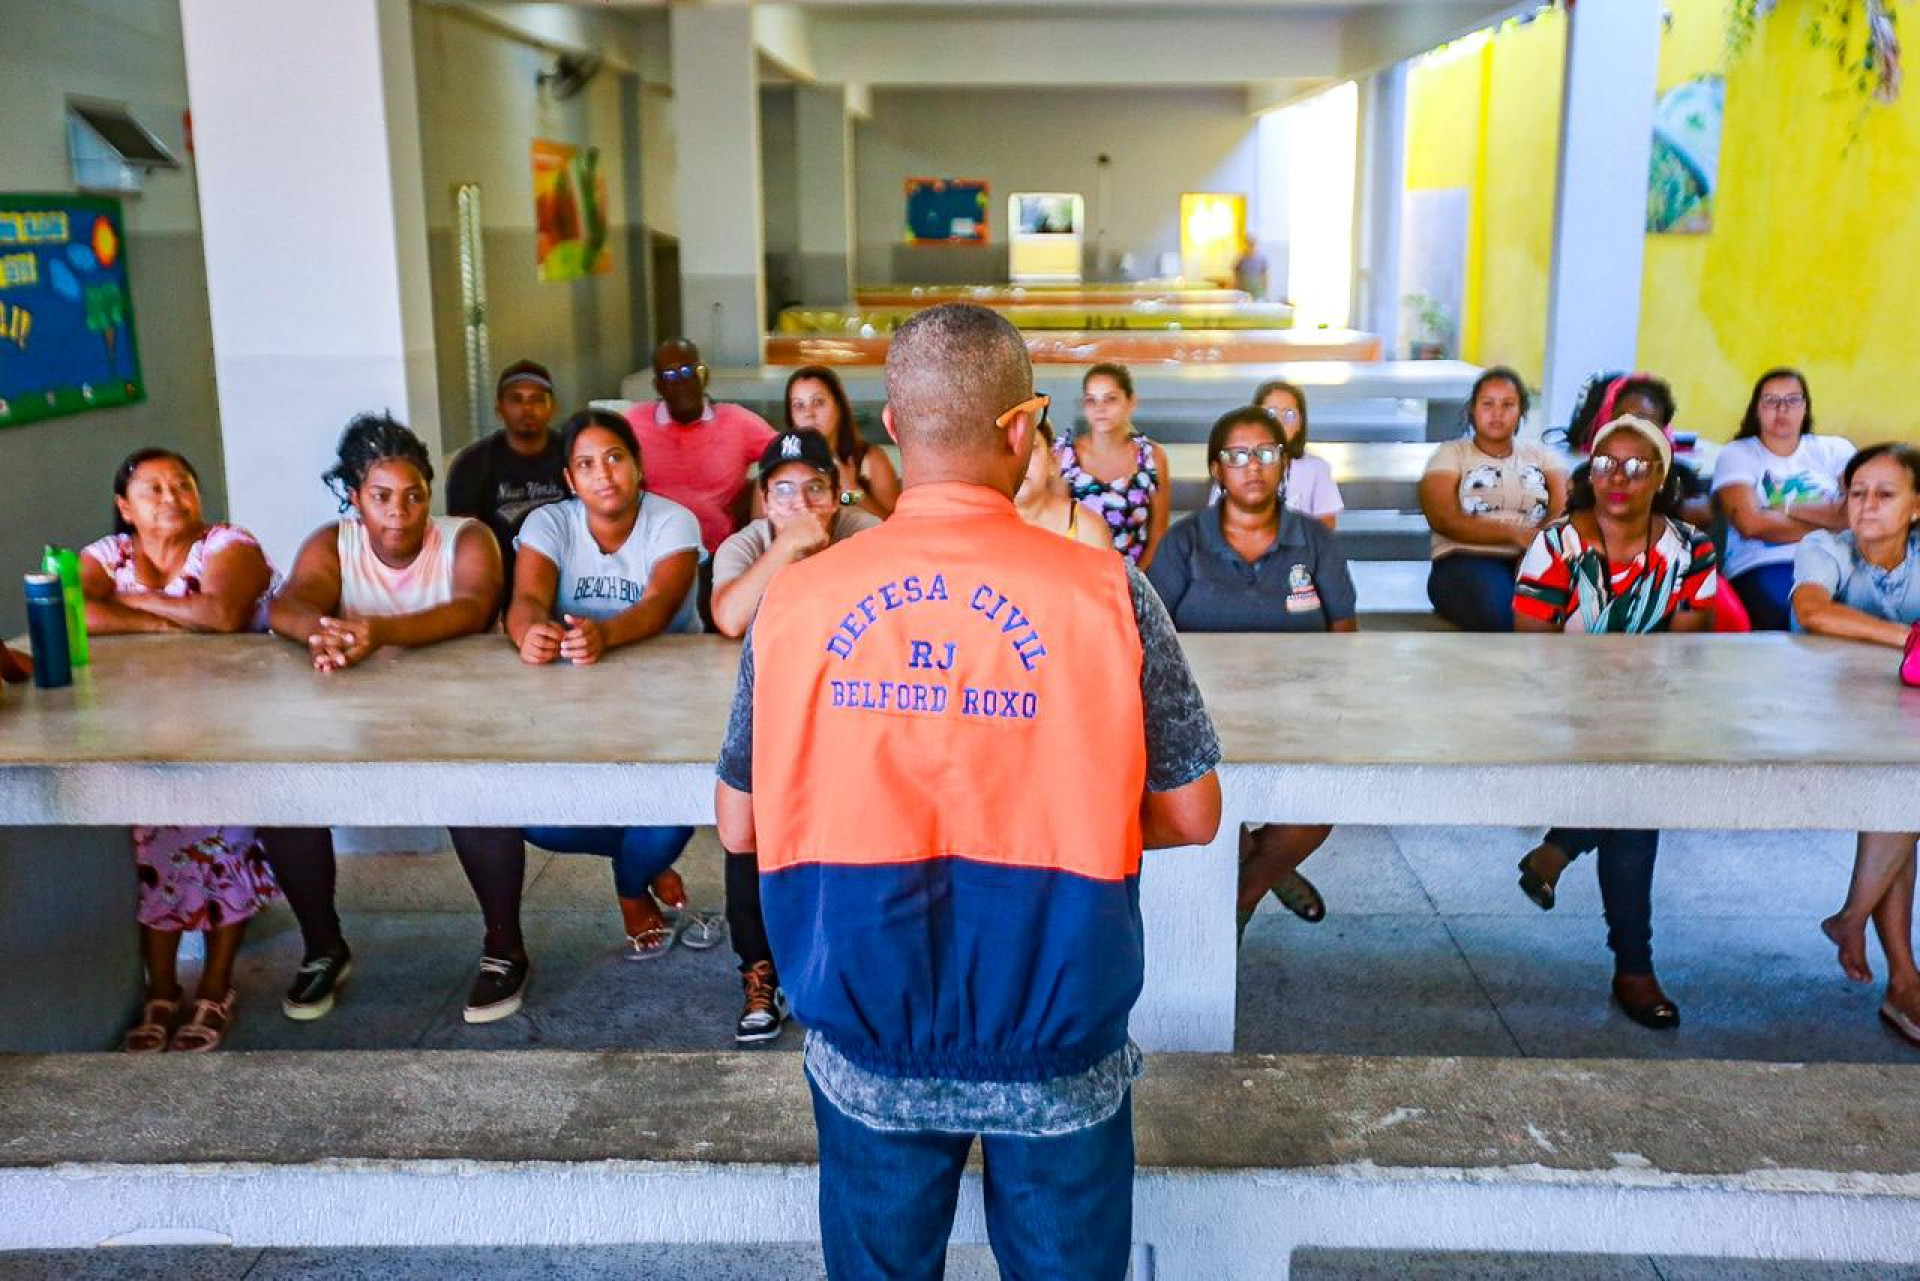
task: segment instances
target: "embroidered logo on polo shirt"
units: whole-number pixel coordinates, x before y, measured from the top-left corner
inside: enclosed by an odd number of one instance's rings
[[[1321,609],[1321,600],[1308,568],[1302,564],[1296,563],[1289,568],[1289,592],[1285,605],[1287,612],[1309,612]]]

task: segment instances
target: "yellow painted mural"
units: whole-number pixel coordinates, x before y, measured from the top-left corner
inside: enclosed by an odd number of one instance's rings
[[[1911,84],[1895,106],[1868,105],[1846,85],[1832,55],[1810,47],[1803,29],[1816,0],[1782,0],[1740,61],[1727,61],[1724,0],[1667,0],[1659,88],[1714,71],[1726,73],[1726,108],[1711,232],[1647,237],[1638,362],[1672,381],[1680,404],[1680,426],[1714,439],[1731,436],[1756,374],[1773,364],[1798,364],[1809,375],[1821,428],[1867,441],[1893,437],[1920,440],[1920,400],[1904,387],[1920,357],[1920,84]],[[1468,361],[1511,363],[1532,380],[1541,376],[1566,26],[1558,9],[1498,29],[1487,43],[1417,63],[1410,74],[1406,185],[1410,191],[1468,188],[1467,270],[1459,352]]]

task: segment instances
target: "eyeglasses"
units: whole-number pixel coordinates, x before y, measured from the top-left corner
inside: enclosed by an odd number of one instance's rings
[[[1278,464],[1284,456],[1284,451],[1278,445],[1263,445],[1256,447],[1241,446],[1224,448],[1218,451],[1216,457],[1221,464],[1230,468],[1243,468],[1251,461],[1257,461],[1260,466],[1272,466]]]
[[[1594,477],[1603,478],[1610,477],[1617,472],[1627,481],[1639,481],[1651,475],[1656,466],[1655,462],[1640,458],[1617,459],[1607,455],[1597,455],[1591,459],[1591,473]]]
[[[1020,402],[997,417],[995,421],[996,428],[1004,429],[1016,415],[1025,412],[1030,414],[1037,409],[1039,415],[1035,426],[1037,432],[1048,427],[1048,411],[1050,404],[1050,396],[1043,393],[1037,393],[1027,399]]]
[[[790,502],[797,498],[811,502],[826,499],[831,493],[831,487],[823,480],[816,479],[805,482],[798,482],[787,480],[777,481],[770,485],[768,492],[770,497],[778,500]]]
[[[1291,407],[1277,410],[1269,408],[1265,410],[1269,418],[1286,426],[1290,427],[1298,425],[1301,421],[1301,415],[1299,409]]]
[[[656,376],[662,383],[671,384],[699,380],[705,372],[704,366],[692,364],[684,364],[667,368],[658,371]]]
[[[1775,410],[1790,410],[1802,408],[1807,403],[1803,394],[1794,393],[1781,395],[1767,394],[1760,397],[1758,403],[1762,409]]]

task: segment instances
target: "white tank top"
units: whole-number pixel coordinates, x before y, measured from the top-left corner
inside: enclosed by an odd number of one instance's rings
[[[460,532],[465,526],[479,523],[466,517],[433,517],[419,553],[409,565],[395,570],[377,558],[361,522],[350,514],[338,522],[337,545],[341,575],[340,609],[343,614],[364,617],[382,617],[411,614],[448,603],[452,599],[455,552]]]

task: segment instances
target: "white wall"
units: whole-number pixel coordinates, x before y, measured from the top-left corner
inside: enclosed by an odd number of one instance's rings
[[[1088,197],[1089,251],[1104,226],[1108,261],[1133,252],[1146,270],[1157,253],[1178,251],[1178,197],[1184,191],[1256,192],[1254,121],[1245,112],[1245,96],[1238,88],[1182,90],[1086,89],[1058,90],[875,90],[872,119],[856,126],[855,162],[859,241],[857,277],[865,285],[894,280],[894,260],[904,224],[903,183],[910,177],[981,178],[991,183],[990,237],[995,246],[1005,246],[1004,200],[1018,190],[1076,190]],[[1096,156],[1111,155],[1108,208],[1097,204]]]

